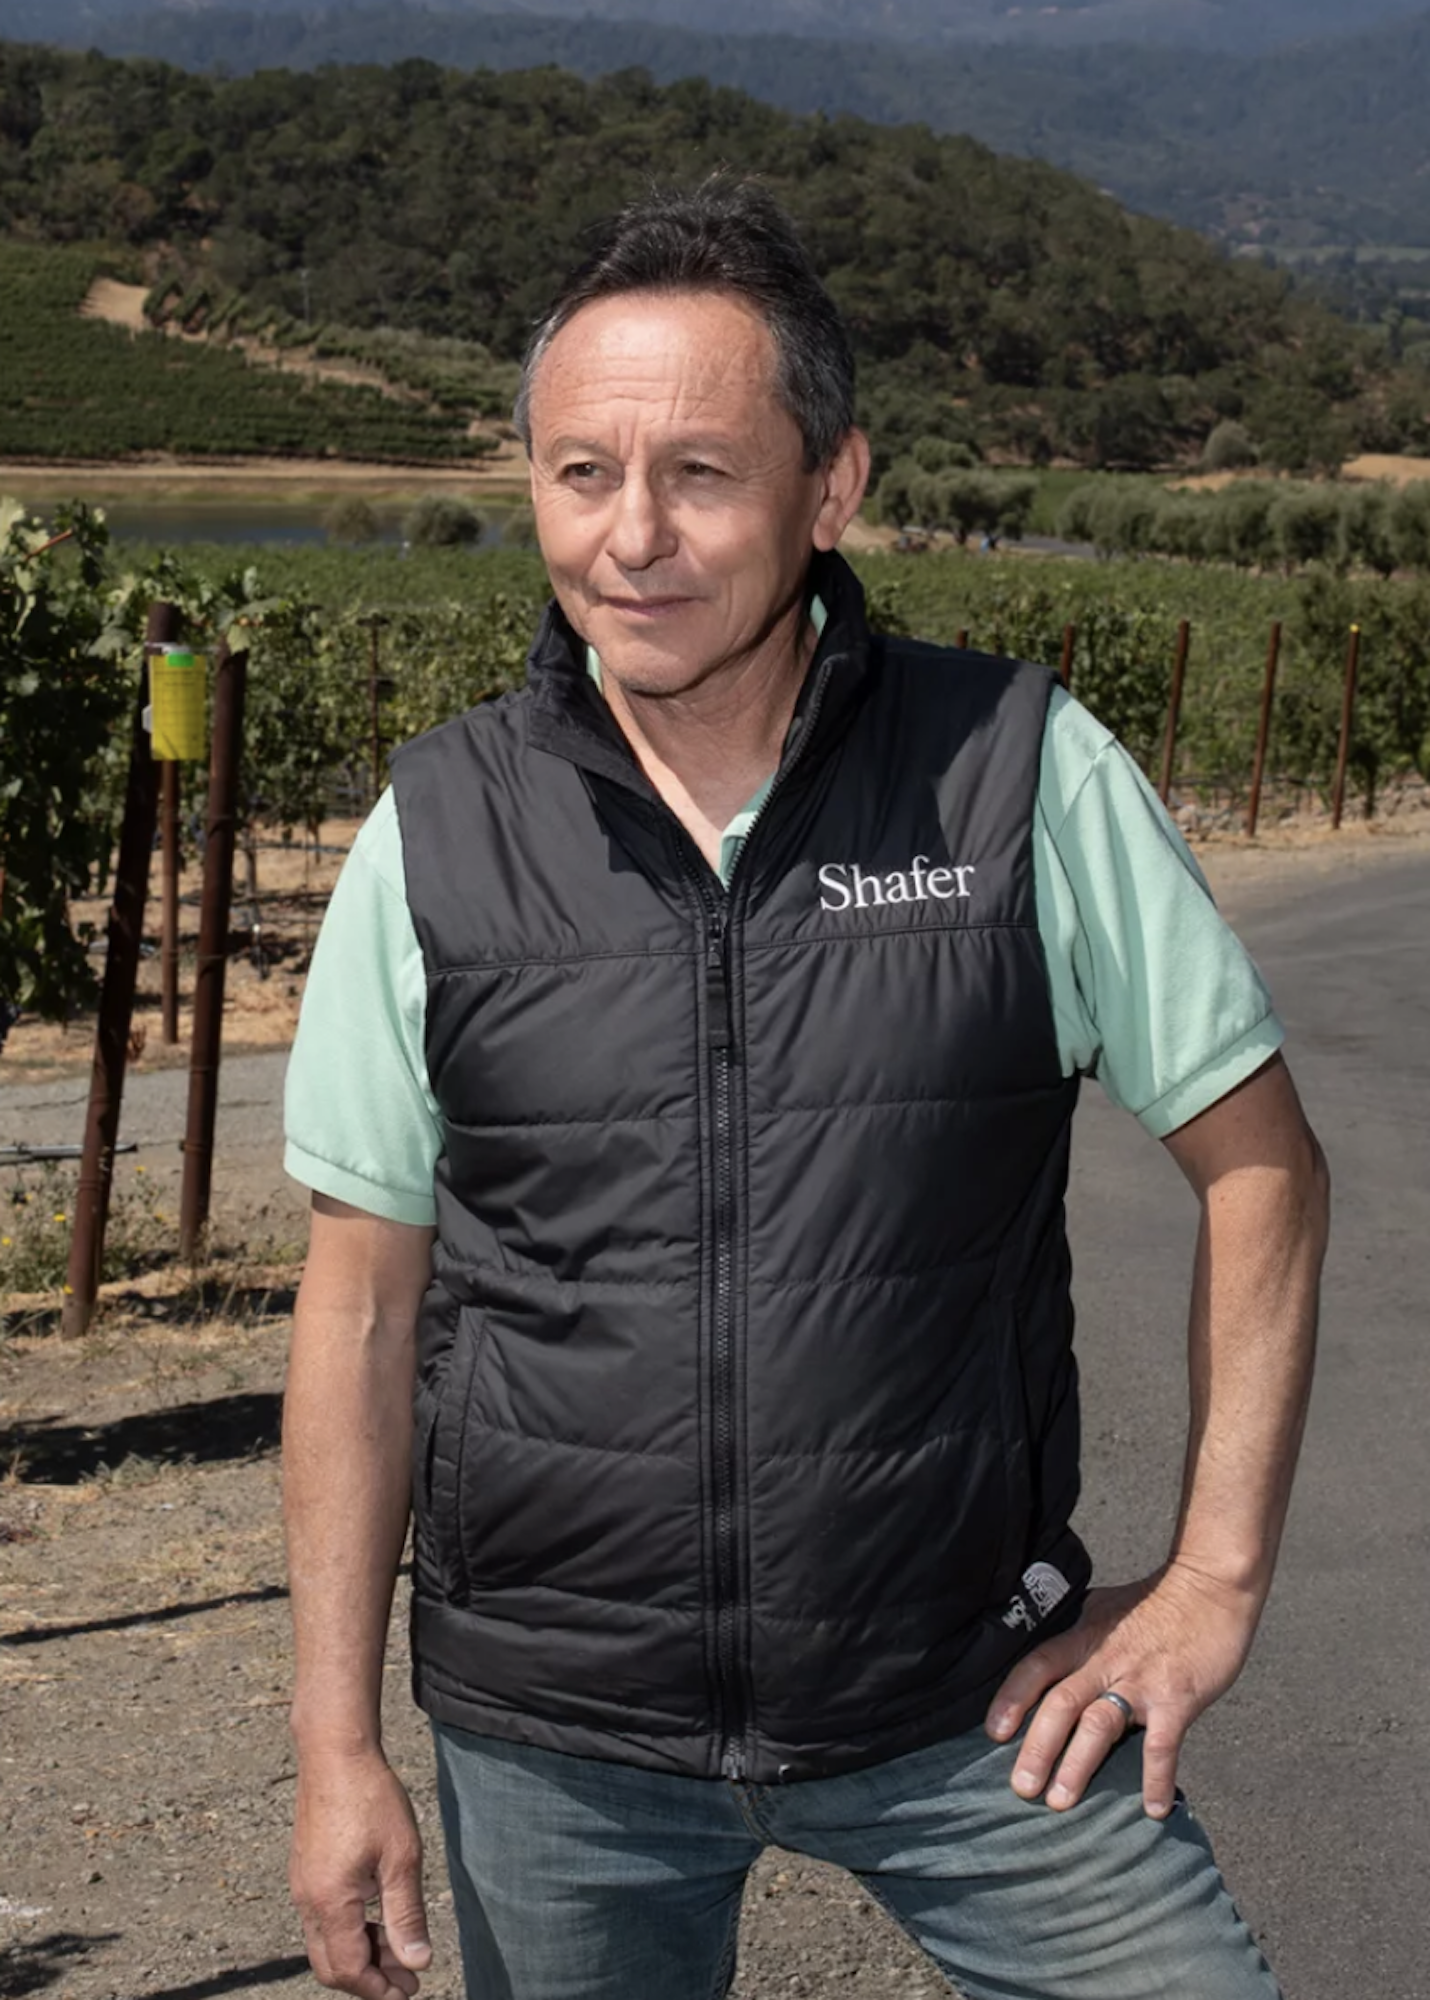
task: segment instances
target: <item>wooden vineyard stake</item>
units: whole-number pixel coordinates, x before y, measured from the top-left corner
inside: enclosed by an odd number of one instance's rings
[[[1068,623],[1065,628],[1059,673],[1064,688],[1070,690],[1071,686],[1077,629],[1076,623]]]
[[[1353,723],[1361,629],[1359,625],[1351,625],[1346,660],[1341,725],[1332,801],[1332,824],[1334,830],[1339,830],[1342,819],[1345,785]]]
[[[1247,837],[1254,837],[1257,829],[1266,759],[1269,743],[1270,726],[1282,635],[1282,623],[1275,620],[1271,629],[1261,703],[1250,796],[1246,824]]]
[[[180,1257],[191,1263],[197,1260],[208,1221],[221,1049],[222,1018],[236,833],[238,768],[241,754],[247,663],[246,653],[232,653],[222,640],[216,655],[207,829],[195,988],[180,1213]]]
[[[107,945],[61,1323],[65,1338],[79,1337],[87,1331],[93,1315],[102,1266],[150,864],[157,811],[157,767],[152,758],[145,717],[149,696],[148,649],[177,637],[178,613],[171,604],[155,603],[148,613],[145,659],[131,729],[130,760],[119,849],[107,935]]]
[[[1158,795],[1165,807],[1170,794],[1184,684],[1190,641],[1190,621],[1183,620],[1179,622],[1164,743],[1162,764]]]

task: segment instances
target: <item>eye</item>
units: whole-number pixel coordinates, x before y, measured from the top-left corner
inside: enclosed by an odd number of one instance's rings
[[[560,477],[571,483],[588,483],[599,476],[600,468],[592,461],[574,461],[562,467]]]
[[[682,469],[686,476],[704,479],[713,479],[719,476],[718,468],[706,462],[697,460],[691,460],[686,462]]]

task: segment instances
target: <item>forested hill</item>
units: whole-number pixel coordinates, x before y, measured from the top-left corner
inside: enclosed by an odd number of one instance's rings
[[[1123,212],[1110,198],[1046,164],[998,158],[971,140],[844,119],[800,119],[700,81],[659,89],[639,71],[588,84],[561,71],[462,74],[419,62],[216,80],[158,65],[0,45],[0,228],[21,239],[118,243],[150,279],[179,277],[201,314],[226,290],[318,322],[406,327],[483,341],[498,355],[513,355],[589,224],[653,177],[689,178],[726,164],[762,173],[791,208],[857,337],[866,413],[885,457],[929,431],[1021,457],[1135,465],[1193,455],[1220,418],[1238,417],[1272,461],[1307,464],[1353,444],[1388,449],[1429,440],[1424,381],[1396,377],[1352,329],[1290,296],[1277,275],[1228,262],[1200,237]]]
[[[824,34],[706,32],[633,20],[555,17],[556,0],[542,0],[544,13],[477,11],[446,0],[441,8],[371,3],[303,8],[206,6],[65,16],[65,0],[16,0],[33,8],[33,36],[233,74],[265,68],[426,58],[453,67],[525,68],[554,63],[589,77],[640,65],[662,82],[698,75],[799,112],[850,112],[882,122],[918,122],[972,136],[1000,150],[1042,157],[1095,180],[1131,206],[1244,243],[1300,248],[1325,244],[1430,245],[1425,176],[1430,157],[1430,12],[1361,29],[1333,46],[1319,41],[1257,57],[1134,46],[1049,48],[973,45],[934,49],[833,40],[837,17],[822,15]],[[772,28],[781,16],[762,4],[762,26]]]

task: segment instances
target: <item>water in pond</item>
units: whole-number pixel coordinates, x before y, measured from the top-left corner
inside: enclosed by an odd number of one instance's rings
[[[113,540],[167,546],[194,544],[312,546],[329,544],[330,537],[324,521],[332,500],[311,504],[266,504],[262,501],[158,502],[122,498],[100,500]],[[389,506],[373,505],[377,544],[399,546],[410,504]],[[479,503],[483,527],[480,546],[500,544],[505,510]],[[44,513],[69,494],[58,492],[44,498],[26,496],[29,504]]]

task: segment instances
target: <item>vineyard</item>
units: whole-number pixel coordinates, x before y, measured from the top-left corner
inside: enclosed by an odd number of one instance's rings
[[[1190,621],[1191,644],[1175,778],[1186,796],[1244,797],[1252,766],[1269,627],[1279,620],[1284,635],[1269,773],[1291,797],[1329,795],[1336,757],[1346,639],[1352,622],[1363,628],[1364,656],[1351,767],[1363,804],[1395,776],[1430,776],[1430,588],[1413,580],[1355,582],[1321,571],[1302,579],[1142,561],[1032,562],[944,550],[910,558],[875,553],[856,558],[877,625],[951,644],[964,632],[971,646],[1059,665],[1071,626],[1073,690],[1123,739],[1149,775],[1158,775],[1178,624]],[[547,582],[539,555],[525,550],[362,552],[330,548],[255,551],[263,591],[280,605],[255,641],[250,700],[273,717],[250,747],[249,789],[264,823],[299,830],[334,804],[361,808],[371,798],[372,665],[378,659],[377,734],[389,746],[517,680]],[[189,550],[189,580],[173,589],[214,593],[232,568],[232,550]]]
[[[11,513],[0,597],[11,638],[0,702],[0,832],[11,853],[2,973],[10,1002],[58,1013],[84,996],[83,954],[58,940],[65,899],[101,873],[113,840],[123,783],[113,723],[133,697],[143,605],[159,599],[176,604],[197,644],[240,629],[250,657],[239,805],[253,898],[260,896],[261,842],[315,835],[332,813],[361,814],[376,796],[386,749],[518,681],[546,587],[539,556],[530,551],[264,551],[261,565],[233,566],[231,551],[154,556],[120,577],[101,525],[85,521],[79,559],[70,545],[37,555],[50,532]],[[1337,760],[1348,631],[1361,628],[1359,689],[1349,753],[1350,785],[1368,812],[1390,782],[1430,777],[1430,586],[1412,581],[1355,583],[1322,571],[1302,581],[1178,565],[1002,561],[949,550],[912,559],[870,554],[858,560],[878,626],[1067,667],[1074,692],[1123,739],[1152,778],[1161,765],[1178,624],[1189,623],[1189,651],[1173,783],[1184,805],[1244,798],[1253,764],[1269,627],[1284,627],[1267,776],[1289,807],[1330,793]],[[64,755],[64,832],[45,818],[45,759]],[[194,766],[186,780],[192,822],[202,821],[205,776]],[[46,624],[24,609],[44,584]],[[19,813],[33,794],[34,826],[22,839]],[[48,872],[39,859],[53,850],[63,866]],[[46,737],[31,719],[44,702]],[[39,914],[20,922],[26,894]]]
[[[316,325],[203,279],[187,282],[181,272],[165,271],[144,298],[144,321],[156,331],[204,337],[212,343],[246,343],[274,353],[301,353],[318,362],[353,362],[372,371],[391,392],[465,422],[506,417],[515,397],[519,370],[515,362],[497,360],[479,342],[390,327],[363,329],[330,324]],[[495,440],[477,438],[473,447],[490,446]]]
[[[8,389],[0,404],[0,456],[37,459],[118,458],[160,450],[182,455],[290,455],[412,462],[471,457],[477,452],[460,417],[386,395],[379,388],[319,382],[249,364],[238,350],[130,332],[79,315],[105,253],[80,247],[52,248],[0,241],[0,374]]]

